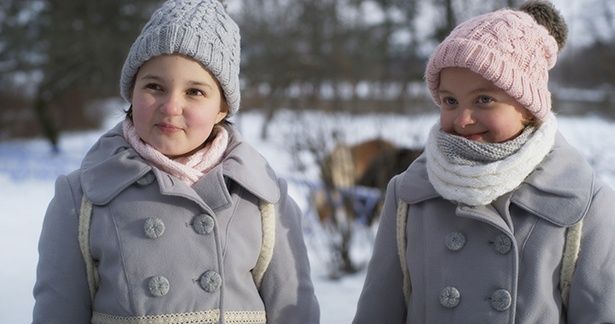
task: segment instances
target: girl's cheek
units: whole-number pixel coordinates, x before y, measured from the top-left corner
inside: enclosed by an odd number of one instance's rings
[[[440,117],[440,124],[442,131],[449,133],[453,132],[452,131],[453,125],[453,118],[450,114],[443,110],[441,110]]]
[[[145,114],[142,108],[143,107],[141,107],[134,105],[133,106],[133,123],[137,126],[145,122],[147,118],[147,114]]]
[[[135,94],[132,101],[133,107],[147,107],[152,105],[156,102],[155,101],[152,96],[150,96],[143,94]]]

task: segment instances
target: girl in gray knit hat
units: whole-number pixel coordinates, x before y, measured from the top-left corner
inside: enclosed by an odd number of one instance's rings
[[[310,276],[310,270],[301,227],[301,212],[288,194],[285,182],[277,177],[263,157],[247,143],[226,119],[238,111],[240,102],[239,85],[240,40],[238,27],[217,0],[169,0],[155,12],[130,49],[121,73],[120,93],[131,105],[125,120],[101,137],[85,156],[80,169],[57,179],[55,195],[47,210],[40,239],[33,323],[319,323],[319,310]]]

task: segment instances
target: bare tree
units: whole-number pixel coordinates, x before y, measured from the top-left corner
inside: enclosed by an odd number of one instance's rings
[[[125,55],[142,25],[161,1],[145,0],[127,2],[119,0],[98,1],[66,0],[36,0],[30,1],[0,0],[0,4],[6,13],[0,22],[0,70],[8,76],[5,80],[12,83],[14,75],[31,74],[39,77],[32,78],[31,93],[23,96],[30,96],[31,108],[38,120],[41,130],[56,152],[59,129],[79,129],[95,127],[99,120],[89,118],[84,111],[85,104],[94,100],[117,95],[119,74]]]
[[[615,57],[615,2],[607,0],[597,0],[593,2],[596,14],[592,13],[588,20],[585,22],[590,30],[594,40],[590,43],[582,47],[570,47],[565,54],[560,59],[554,70],[556,80],[562,85],[590,88],[603,87],[613,89],[615,88],[615,66],[611,63]],[[579,62],[584,62],[584,64],[579,64]]]
[[[295,23],[299,17],[300,11],[295,1],[277,0],[256,0],[243,2],[238,18],[242,33],[242,76],[247,80],[244,94],[248,94],[248,99],[257,99],[266,113],[266,120],[261,131],[261,137],[266,137],[267,124],[274,116],[276,110],[283,105],[287,95],[287,90],[291,83],[298,77],[299,48],[301,39],[297,37],[298,33]],[[247,104],[256,104],[254,101]]]

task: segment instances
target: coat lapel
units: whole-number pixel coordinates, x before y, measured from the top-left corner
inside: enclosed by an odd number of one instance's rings
[[[102,205],[107,203],[120,192],[132,184],[152,169],[149,165],[145,164],[135,151],[132,149],[122,136],[121,122],[112,129],[101,137],[94,145],[85,156],[81,166],[82,171],[81,178],[81,184],[85,195],[93,204]]]
[[[527,178],[514,193],[511,200],[521,208],[559,226],[569,226],[575,224],[584,217],[588,210],[592,199],[592,193],[594,189],[594,174],[592,168],[578,152],[568,144],[564,138],[558,133],[554,147],[537,169],[532,173]]]

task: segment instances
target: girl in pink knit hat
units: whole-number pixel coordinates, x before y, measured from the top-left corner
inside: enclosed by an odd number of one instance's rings
[[[551,111],[551,97],[548,87],[548,75],[566,38],[566,24],[551,3],[544,1],[529,1],[518,10],[504,9],[476,17],[458,25],[436,49],[428,61],[425,76],[429,90],[440,110],[440,119],[430,132],[423,155],[403,173],[393,178],[388,187],[377,239],[353,323],[615,323],[615,218],[611,214],[615,209],[615,193],[597,178],[589,165],[558,131],[557,119]]]

